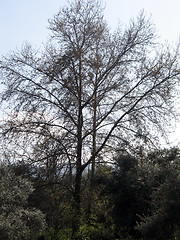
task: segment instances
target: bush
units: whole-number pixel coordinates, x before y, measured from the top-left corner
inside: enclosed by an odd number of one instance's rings
[[[13,240],[32,240],[33,237],[45,227],[45,220],[44,216],[41,211],[33,208],[33,209],[28,208],[28,196],[32,193],[33,189],[32,185],[28,180],[24,179],[19,176],[18,177],[6,166],[1,165],[0,172],[1,173],[0,178],[0,232],[1,234],[0,239]]]

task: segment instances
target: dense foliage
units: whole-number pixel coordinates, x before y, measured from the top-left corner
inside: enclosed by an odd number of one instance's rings
[[[31,193],[32,195],[33,189],[32,184],[27,180],[20,176],[16,176],[14,172],[11,170],[10,166],[1,165],[0,168],[0,239],[5,240],[3,239],[12,240],[32,240],[36,235],[36,233],[40,233],[45,227],[45,217],[40,210],[38,210],[35,208],[29,208],[28,202],[28,198]]]
[[[100,165],[91,183],[93,191],[89,192],[88,172],[86,172],[83,178],[83,192],[81,209],[83,214],[80,220],[81,224],[77,238],[82,240],[89,239],[103,239],[107,240],[120,239],[144,239],[153,240],[161,239],[172,240],[179,239],[180,215],[179,217],[180,205],[180,187],[179,164],[179,150],[174,148],[169,150],[164,150],[152,152],[136,157],[129,154],[122,153],[118,153],[114,160],[114,165]],[[9,167],[1,166],[0,196],[1,202],[1,221],[0,226],[3,239],[28,239],[31,233],[31,240],[34,233],[40,233],[40,229],[44,226],[42,211],[46,216],[47,228],[41,233],[38,239],[55,240],[65,240],[72,239],[72,222],[74,221],[72,211],[72,197],[67,186],[69,181],[66,177],[62,179],[61,176],[57,176],[56,182],[52,182],[52,178],[48,178],[48,170],[38,167],[32,167],[22,163],[17,164],[11,164]],[[90,194],[93,201],[90,218],[89,215],[89,205]],[[32,193],[32,183],[35,189]]]

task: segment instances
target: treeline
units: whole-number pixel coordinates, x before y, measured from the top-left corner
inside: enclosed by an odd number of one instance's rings
[[[81,207],[82,215],[80,221],[80,229],[78,233],[77,239],[105,240],[122,239],[139,239],[160,240],[179,239],[180,234],[179,230],[180,222],[180,204],[179,149],[174,148],[169,150],[154,151],[137,157],[123,152],[118,152],[115,158],[113,165],[109,164],[99,164],[93,179],[89,177],[91,170],[85,172],[83,176],[82,187],[82,200]],[[17,163],[1,165],[0,190],[1,209],[0,212],[0,229],[1,235],[0,239],[27,239],[65,240],[72,239],[72,232],[74,221],[73,216],[74,202],[73,197],[69,183],[69,178],[61,167],[57,165],[46,166],[30,165],[22,162]]]

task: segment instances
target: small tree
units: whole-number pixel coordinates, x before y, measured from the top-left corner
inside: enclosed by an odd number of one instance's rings
[[[24,179],[19,176],[17,176],[6,166],[1,165],[0,172],[0,230],[1,236],[0,234],[0,239],[15,240],[25,240],[23,239],[29,240],[38,233],[45,228],[45,220],[44,216],[40,210],[34,209],[29,209],[27,200],[29,196],[33,190],[31,183]]]
[[[52,38],[42,54],[34,49],[27,43],[20,52],[11,54],[0,62],[0,69],[5,89],[2,95],[2,102],[9,102],[12,111],[2,127],[3,136],[15,142],[17,153],[28,160],[44,162],[48,158],[43,152],[37,156],[33,149],[47,141],[54,147],[53,154],[49,159],[54,159],[65,166],[66,172],[70,177],[71,186],[70,187],[74,201],[74,214],[76,219],[73,224],[74,232],[78,229],[80,222],[81,208],[82,174],[89,165],[93,177],[96,162],[100,156],[106,158],[110,151],[112,152],[117,145],[123,146],[127,144],[132,147],[137,147],[137,139],[148,141],[158,135],[159,131],[164,129],[166,121],[172,112],[172,92],[178,81],[180,73],[178,63],[179,57],[178,48],[171,52],[168,48],[162,48],[155,44],[155,37],[154,30],[150,22],[145,17],[142,12],[135,22],[133,19],[125,30],[118,28],[114,33],[110,32],[102,14],[103,10],[99,1],[92,0],[88,1],[82,0],[76,0],[71,2],[69,6],[62,9],[50,22],[50,29],[52,33]],[[21,138],[20,142],[15,138]]]
[[[149,196],[149,190],[147,184],[142,177],[143,172],[139,165],[139,159],[129,154],[120,152],[117,155],[114,160],[116,164],[112,167],[110,176],[105,177],[105,173],[101,181],[104,186],[104,190],[101,186],[102,197],[107,198],[108,200],[107,205],[110,210],[109,214],[115,227],[115,232],[122,238],[126,238],[128,235],[136,239],[140,236],[139,232],[135,228],[136,224],[141,220],[139,216],[145,214],[149,209],[149,202],[148,204]],[[97,180],[99,177],[97,174]]]

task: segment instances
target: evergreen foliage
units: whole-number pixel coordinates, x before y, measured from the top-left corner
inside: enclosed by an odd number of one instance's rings
[[[1,165],[0,170],[0,239],[5,240],[3,239],[10,240],[31,240],[38,233],[45,228],[45,218],[41,211],[37,209],[28,207],[28,196],[32,193],[33,189],[32,184],[28,180],[24,179],[20,176],[16,176],[14,172],[7,166]]]

